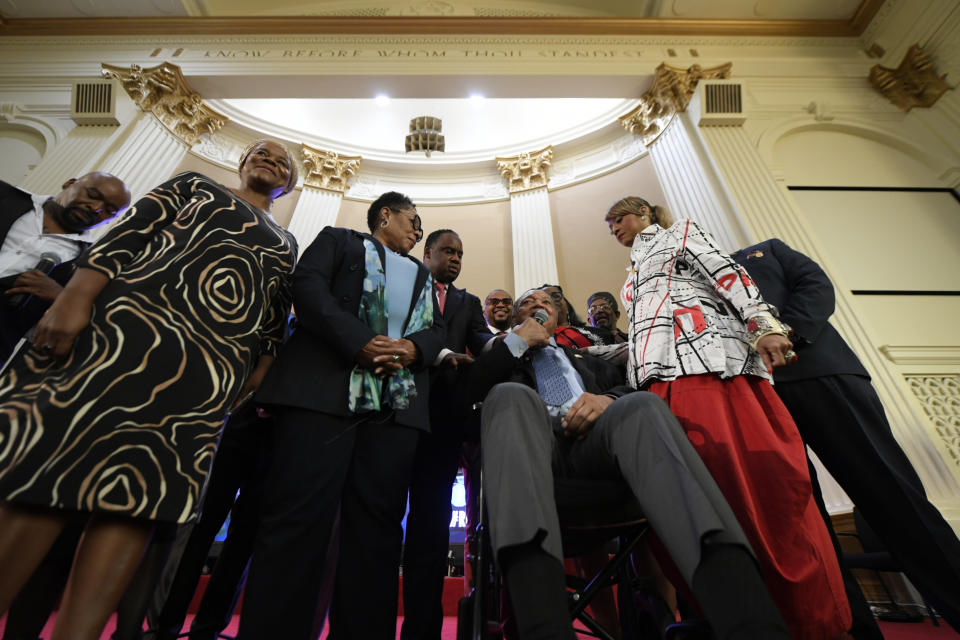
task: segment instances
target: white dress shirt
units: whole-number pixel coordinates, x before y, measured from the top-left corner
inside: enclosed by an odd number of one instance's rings
[[[88,231],[78,234],[67,233],[63,234],[43,233],[43,204],[51,197],[31,194],[34,206],[32,210],[25,213],[12,224],[0,249],[0,278],[19,274],[36,267],[43,253],[53,253],[60,257],[60,263],[75,259],[81,251],[81,242],[89,243],[91,239]]]

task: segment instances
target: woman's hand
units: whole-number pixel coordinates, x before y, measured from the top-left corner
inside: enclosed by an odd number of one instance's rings
[[[373,371],[379,377],[387,377],[402,368],[410,366],[418,360],[417,348],[412,341],[405,339],[396,339],[381,335],[377,335],[366,344],[357,355],[357,360],[360,365]]]
[[[233,405],[234,407],[245,402],[247,398],[257,390],[262,383],[267,372],[274,361],[275,357],[271,355],[261,355],[254,369],[246,381]]]
[[[37,324],[33,338],[34,348],[39,350],[43,353],[59,359],[69,354],[76,336],[82,330],[89,324],[91,317],[93,300],[85,296],[72,295],[65,291],[59,295]]]
[[[756,350],[761,356],[768,373],[773,373],[773,368],[793,363],[797,358],[796,354],[792,351],[793,346],[792,342],[785,336],[780,334],[769,334],[759,339],[757,343]]]
[[[48,302],[53,301],[63,289],[61,285],[41,271],[35,269],[31,269],[19,275],[15,281],[13,287],[5,291],[5,294],[10,296],[21,293],[31,295]]]

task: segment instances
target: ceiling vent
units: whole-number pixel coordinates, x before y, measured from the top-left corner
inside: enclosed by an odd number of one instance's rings
[[[742,81],[724,80],[701,80],[698,84],[687,110],[697,125],[702,126],[738,126],[743,124],[747,118],[744,109],[744,85]]]
[[[110,79],[90,79],[73,83],[71,110],[71,117],[77,125],[119,125],[120,121],[116,117],[117,83]]]

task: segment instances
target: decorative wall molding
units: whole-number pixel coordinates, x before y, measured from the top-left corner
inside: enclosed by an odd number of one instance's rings
[[[942,76],[937,75],[930,57],[919,45],[914,44],[909,49],[897,69],[891,69],[877,64],[870,68],[869,79],[874,88],[902,110],[908,112],[915,107],[929,108],[934,105],[941,96],[952,87],[945,82],[946,74]]]
[[[178,66],[168,62],[145,69],[135,64],[128,68],[102,63],[103,76],[118,79],[123,88],[140,109],[155,116],[169,130],[189,146],[193,145],[205,134],[213,133],[223,127],[228,119],[205,104],[201,96],[190,88]]]
[[[905,377],[912,391],[919,401],[949,453],[954,467],[960,467],[960,375],[931,376],[927,375],[906,375]]]
[[[368,34],[526,34],[539,35],[562,34],[591,35],[672,35],[789,37],[793,36],[858,37],[865,28],[863,16],[856,16],[851,20],[730,19],[716,20],[674,18],[594,17],[516,17],[414,16],[245,16],[241,17],[153,17],[10,19],[0,24],[0,35],[19,36],[69,35],[73,36],[134,35],[160,36],[166,34],[330,34],[345,33]]]
[[[656,69],[653,83],[640,99],[640,104],[634,109],[618,119],[628,132],[641,136],[645,145],[650,146],[669,125],[676,113],[684,111],[688,105],[696,89],[697,83],[702,79],[729,79],[732,61],[722,65],[705,69],[698,65],[693,65],[685,69],[670,66],[662,62]]]
[[[899,365],[951,365],[960,366],[960,346],[951,345],[939,346],[882,345],[879,350],[892,362]]]
[[[347,189],[348,180],[357,175],[362,157],[342,155],[334,151],[317,149],[302,143],[301,148],[302,159],[305,170],[303,185],[333,191],[343,194]]]
[[[496,157],[497,167],[500,174],[506,181],[508,190],[511,194],[523,191],[545,187],[549,179],[547,174],[553,158],[553,146],[548,146],[538,151],[524,152],[512,157]]]

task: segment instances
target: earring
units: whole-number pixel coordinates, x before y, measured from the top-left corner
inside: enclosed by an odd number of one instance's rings
[[[387,219],[383,219],[380,224],[380,228],[385,228],[388,226],[389,222]]]

